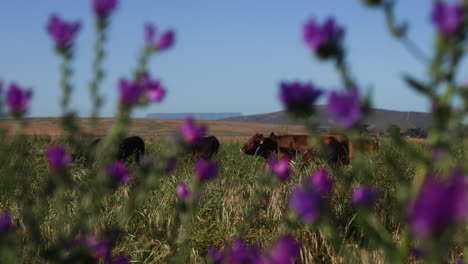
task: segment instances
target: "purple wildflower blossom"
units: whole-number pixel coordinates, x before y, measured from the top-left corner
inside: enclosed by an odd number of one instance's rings
[[[199,158],[196,162],[195,166],[195,170],[196,178],[201,181],[208,181],[213,179],[217,177],[218,173],[218,164],[215,162],[207,160],[202,159],[204,158]]]
[[[156,41],[154,44],[155,48],[158,50],[164,50],[169,48],[173,45],[175,37],[173,30],[168,30],[162,34]]]
[[[289,200],[289,204],[292,209],[297,213],[306,224],[311,224],[315,222],[318,218],[320,214],[320,208],[321,196],[315,189],[306,187],[305,189],[301,189],[299,186],[295,186],[291,191],[291,194]]]
[[[56,46],[63,49],[71,45],[74,39],[76,34],[80,28],[81,24],[78,22],[73,23],[69,23],[63,20],[58,16],[58,15],[54,14],[50,16],[49,21],[47,28],[48,33],[54,41]]]
[[[458,168],[454,168],[450,174],[448,179],[444,181],[437,179],[431,175],[427,176],[417,196],[409,208],[408,219],[410,229],[414,236],[422,239],[441,232],[447,227],[458,221],[462,221],[468,219],[468,179]]]
[[[177,160],[176,157],[171,157],[167,160],[166,164],[166,168],[165,166],[164,172],[167,174],[171,172],[175,169],[177,164]]]
[[[148,83],[148,84],[146,92],[148,99],[153,102],[161,102],[164,97],[165,97],[166,91],[162,86],[160,81],[158,80],[153,80]]]
[[[432,21],[436,26],[439,32],[445,36],[449,36],[456,32],[456,31],[460,26],[462,21],[463,13],[463,8],[456,4],[452,5],[442,2],[435,2],[432,12]]]
[[[260,259],[260,251],[255,247],[248,248],[240,237],[233,242],[232,246],[228,250],[225,255],[224,260],[225,263],[257,263]]]
[[[440,160],[444,154],[445,152],[444,148],[441,147],[437,147],[433,149],[432,158],[435,161]]]
[[[359,96],[358,89],[354,87],[351,91],[347,92],[341,92],[333,91],[330,95],[328,103],[328,110],[331,114],[343,128],[348,128],[354,125],[358,121],[362,118],[362,113],[360,104],[359,100]]]
[[[176,192],[178,197],[182,199],[187,199],[191,197],[192,197],[193,193],[189,190],[185,182],[179,182],[179,183],[176,188]]]
[[[3,210],[0,214],[0,233],[6,232],[14,227],[14,225],[10,212],[7,210]]]
[[[72,161],[72,156],[68,153],[66,151],[62,146],[58,145],[49,145],[46,151],[46,155],[49,166],[50,167],[52,171],[56,171],[64,169],[69,166]]]
[[[358,186],[354,188],[353,189],[351,198],[351,202],[356,206],[361,207],[371,207],[377,198],[378,194],[377,189],[372,187]]]
[[[106,170],[108,175],[114,179],[124,184],[128,184],[129,183],[131,174],[125,166],[125,164],[121,161],[114,161],[108,165]]]
[[[298,114],[303,113],[308,114],[312,112],[316,101],[322,93],[322,90],[316,89],[312,83],[308,83],[302,84],[298,82],[289,83],[281,82],[280,87],[279,98],[288,111],[294,113]]]
[[[7,92],[6,99],[6,103],[10,109],[10,112],[14,114],[19,114],[26,110],[29,100],[32,95],[32,91],[30,90],[25,90],[21,89],[21,87],[14,83],[11,83]]]
[[[214,262],[220,262],[224,259],[225,255],[223,251],[221,250],[219,250],[213,247],[210,247],[208,251],[209,256],[211,257]]]
[[[181,127],[181,131],[184,139],[187,144],[191,144],[197,141],[203,137],[206,131],[206,127],[207,126],[203,125],[198,126],[195,122],[193,118],[189,117],[185,118]]]
[[[120,79],[119,83],[120,95],[120,103],[123,104],[129,105],[138,103],[142,94],[143,90],[143,89],[139,82],[132,82],[125,79]]]
[[[300,250],[300,245],[292,236],[288,234],[280,237],[275,244],[269,251],[266,263],[271,264],[282,264],[295,263],[295,259],[299,256]]]
[[[422,250],[421,249],[412,247],[409,252],[411,257],[413,257],[415,259],[421,259],[423,256],[424,255]]]
[[[144,33],[145,41],[148,42],[154,41],[153,40],[155,35],[156,29],[156,28],[153,24],[149,23],[146,23],[144,26]]]
[[[102,18],[106,17],[116,8],[117,4],[117,0],[93,0],[93,10],[96,15]]]
[[[336,55],[337,49],[340,41],[344,34],[344,29],[336,25],[336,24],[333,18],[328,18],[321,27],[314,19],[310,19],[303,27],[303,40],[310,50],[315,53],[322,57],[327,57],[331,55]]]
[[[323,196],[323,195],[327,195],[332,189],[334,185],[335,181],[332,179],[328,177],[328,173],[326,169],[324,168],[320,168],[311,175],[310,180],[312,184],[319,194]]]
[[[284,181],[288,180],[291,173],[291,171],[289,167],[289,158],[287,157],[283,157],[282,159],[278,160],[274,157],[273,156],[269,158],[268,163],[268,170],[278,176],[281,181]]]

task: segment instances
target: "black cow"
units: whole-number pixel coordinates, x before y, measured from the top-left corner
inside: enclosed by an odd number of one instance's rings
[[[132,156],[138,164],[140,159],[145,153],[145,145],[143,139],[137,136],[131,136],[133,137],[128,137],[121,140],[119,144],[119,148],[117,153],[115,159],[123,161],[128,161]],[[74,159],[79,158],[84,156],[86,160],[90,157],[89,153],[95,151],[100,143],[102,138],[97,138],[90,144],[87,152],[80,151],[79,153],[74,155]]]
[[[214,136],[206,136],[208,137],[204,137],[197,141],[187,147],[187,153],[193,154],[197,157],[201,157],[204,159],[211,159],[213,154],[215,154],[219,151],[220,143],[218,139]]]

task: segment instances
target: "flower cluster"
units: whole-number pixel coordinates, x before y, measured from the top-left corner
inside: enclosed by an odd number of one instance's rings
[[[111,239],[104,238],[97,234],[87,235],[82,234],[76,239],[71,242],[69,248],[73,250],[73,249],[78,248],[85,248],[89,250],[91,254],[96,260],[103,259],[104,263],[111,264],[125,264],[130,262],[129,257],[121,255],[116,256],[112,256]]]
[[[156,30],[155,26],[149,23],[146,23],[144,29],[144,33],[146,42],[153,48],[158,51],[166,50],[167,49],[173,46],[175,39],[175,35],[173,30],[169,30],[165,31],[162,35],[156,38]]]
[[[96,15],[100,18],[105,18],[110,15],[110,14],[117,6],[117,0],[93,0],[92,7],[95,14]]]
[[[181,127],[181,132],[184,140],[186,144],[192,144],[196,142],[202,138],[205,134],[207,129],[206,125],[197,125],[194,119],[190,117],[188,117],[184,119],[184,120]]]
[[[59,51],[65,50],[71,46],[77,33],[81,26],[80,22],[67,22],[62,20],[58,15],[54,14],[50,16],[49,22],[47,28],[48,33],[55,43],[55,44]]]
[[[69,166],[72,161],[72,155],[67,152],[62,146],[58,145],[49,145],[46,151],[46,155],[49,166],[52,172],[53,171],[59,171],[65,169]]]
[[[115,180],[123,184],[128,184],[130,180],[131,175],[129,171],[125,166],[125,164],[121,161],[113,161],[112,163],[108,165],[106,170],[108,175]]]
[[[328,102],[328,110],[342,128],[349,128],[351,127],[362,118],[363,115],[359,99],[359,93],[357,88],[353,87],[350,91],[346,92],[340,92],[334,91],[330,94]]]
[[[364,208],[370,208],[378,197],[378,192],[376,188],[372,187],[360,186],[358,186],[352,189],[351,202],[356,206]]]
[[[11,230],[14,226],[13,220],[9,211],[7,210],[3,210],[0,214],[0,234],[5,232]]]
[[[299,116],[302,115],[307,115],[313,113],[315,103],[319,97],[322,93],[322,91],[316,88],[312,83],[308,83],[302,84],[298,82],[289,83],[283,82],[279,84],[280,86],[279,98],[289,113],[291,113]]]
[[[440,33],[445,36],[449,36],[454,34],[460,27],[462,22],[463,14],[463,9],[460,5],[456,4],[451,5],[438,0],[433,6],[432,15],[432,20],[435,25]]]
[[[215,263],[251,263],[274,264],[283,264],[294,263],[299,255],[300,251],[300,245],[291,235],[287,234],[278,238],[275,244],[270,249],[262,252],[257,246],[247,247],[241,238],[236,239],[231,246],[223,251],[215,248],[210,248],[208,253]]]
[[[120,96],[120,103],[123,105],[133,105],[141,102],[143,103],[147,101],[156,102],[161,102],[165,95],[166,91],[162,86],[161,82],[156,79],[152,80],[148,73],[144,73],[137,81],[130,81],[122,78],[119,82]]]
[[[291,173],[291,169],[289,167],[289,159],[288,157],[284,157],[279,160],[277,160],[277,158],[273,156],[271,156],[268,160],[267,167],[268,171],[278,176],[279,179],[284,182],[285,181],[289,179]]]
[[[22,114],[25,112],[32,94],[32,90],[28,89],[28,90],[22,88],[18,85],[15,83],[11,83],[7,91],[6,96],[6,105],[7,105],[9,109],[11,114],[17,116]],[[1,90],[1,84],[0,86],[0,92]]]
[[[328,173],[326,169],[324,168],[320,168],[312,174],[310,178],[310,181],[312,185],[320,195],[324,196],[328,195],[331,191],[335,183],[336,182],[332,179],[328,177]]]
[[[454,168],[451,172],[447,180],[441,180],[432,175],[427,176],[421,187],[420,191],[410,206],[408,212],[408,221],[410,229],[414,236],[424,239],[432,235],[439,234],[448,227],[457,222],[467,220],[468,216],[468,179],[458,168]]]
[[[334,18],[329,18],[321,25],[317,23],[315,19],[310,19],[303,27],[303,40],[309,49],[313,52],[320,58],[327,59],[325,58],[340,56],[342,51],[341,44],[341,40],[344,34],[344,29],[336,25]]]
[[[188,188],[186,183],[184,182],[179,182],[177,186],[176,187],[176,193],[179,198],[184,199],[188,199],[192,197],[193,195],[193,194]]]
[[[214,179],[218,176],[218,169],[219,167],[217,163],[212,161],[206,160],[202,159],[204,158],[200,158],[196,160],[195,169],[195,173],[197,180],[202,181],[208,181]]]

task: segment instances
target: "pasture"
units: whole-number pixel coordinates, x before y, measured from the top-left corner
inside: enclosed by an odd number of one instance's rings
[[[47,198],[45,202],[35,198],[47,193],[48,170],[44,151],[52,138],[48,136],[25,136],[8,155],[0,158],[0,164],[17,164],[15,175],[9,175],[4,166],[0,166],[0,176],[12,178],[0,180],[0,208],[9,208],[14,216],[30,213],[43,221],[38,231],[45,246],[53,245],[61,238],[60,233],[71,228],[71,223],[82,220],[78,215],[80,208],[92,208],[86,214],[93,222],[94,231],[106,234],[113,234],[115,245],[114,252],[128,254],[133,263],[173,263],[171,248],[175,228],[181,221],[182,235],[186,242],[180,251],[185,251],[178,263],[202,263],[206,262],[209,247],[222,248],[231,244],[241,231],[246,244],[269,247],[280,234],[290,232],[301,244],[300,263],[384,263],[385,259],[381,250],[374,249],[372,236],[364,235],[366,224],[361,221],[357,209],[351,205],[348,186],[362,183],[379,187],[379,197],[372,210],[380,223],[389,233],[394,244],[406,245],[408,239],[403,235],[401,208],[410,190],[404,187],[416,182],[422,173],[404,150],[396,147],[390,139],[381,138],[378,154],[366,155],[344,167],[330,167],[320,161],[301,167],[298,162],[292,165],[293,173],[287,182],[274,182],[274,176],[265,172],[265,159],[241,154],[239,150],[246,141],[235,138],[245,134],[221,138],[220,152],[213,158],[220,165],[218,177],[205,185],[193,214],[180,218],[177,213],[184,210],[174,190],[180,181],[193,182],[194,174],[193,157],[179,155],[176,169],[169,173],[153,173],[145,180],[149,187],[143,200],[128,207],[129,197],[138,197],[141,183],[139,178],[147,167],[131,164],[132,177],[130,184],[116,188],[114,192],[105,195],[96,208],[83,206],[95,202],[82,195],[83,190],[93,189],[93,184],[98,184],[92,175],[95,164],[74,163],[70,170],[70,187],[56,196]],[[314,171],[323,166],[328,167],[330,176],[336,183],[329,200],[323,222],[308,226],[300,223],[287,204],[291,187],[300,183]],[[145,140],[148,162],[157,168],[161,157],[177,153],[177,149],[169,139],[152,137]],[[19,220],[18,229],[23,241],[15,241],[23,263],[44,263],[44,257],[37,255],[38,249],[25,242],[26,237],[31,235]],[[421,155],[429,155],[429,149],[422,143],[409,143],[412,150]],[[454,246],[446,260],[452,262],[459,256],[461,249]],[[416,263],[407,251],[398,258],[405,263]],[[244,130],[273,129],[267,126],[256,124]],[[352,166],[363,166],[366,173],[353,174]],[[453,155],[459,160],[463,160],[463,146]],[[31,210],[27,210],[18,202],[26,199]],[[121,215],[131,207],[128,218]],[[217,131],[213,121],[211,128]],[[7,149],[12,146],[0,144]]]

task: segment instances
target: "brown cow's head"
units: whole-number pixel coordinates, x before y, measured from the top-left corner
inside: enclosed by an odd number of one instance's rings
[[[254,136],[249,139],[249,140],[240,150],[241,153],[249,155],[258,155],[267,158],[273,153],[278,151],[277,150],[278,146],[276,142],[269,138],[265,138],[262,134],[255,134]]]
[[[240,149],[240,152],[246,154],[251,155],[255,155],[255,153],[261,145],[263,142],[265,138],[264,138],[263,134],[259,134],[257,133],[249,139],[247,143]]]

